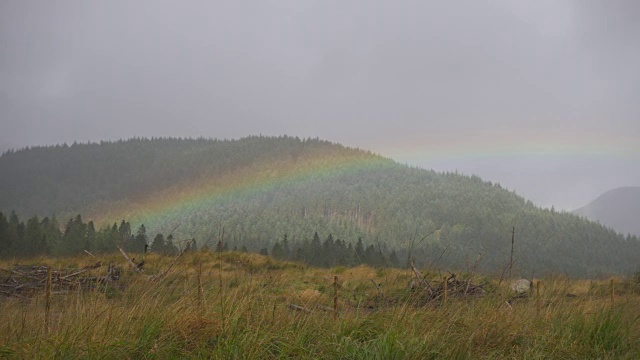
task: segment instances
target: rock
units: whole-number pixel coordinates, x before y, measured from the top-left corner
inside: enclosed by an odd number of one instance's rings
[[[525,279],[520,279],[512,281],[510,289],[517,294],[526,294],[530,291],[532,284],[531,280]]]

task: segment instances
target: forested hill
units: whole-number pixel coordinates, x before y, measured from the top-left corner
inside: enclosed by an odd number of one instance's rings
[[[360,238],[367,244],[374,244],[380,253],[395,249],[404,257],[409,249],[418,262],[465,267],[481,253],[480,269],[499,272],[508,263],[512,230],[515,226],[515,268],[527,275],[552,272],[586,276],[635,271],[640,263],[640,245],[637,238],[623,236],[603,226],[570,214],[541,209],[512,192],[473,176],[437,172],[405,166],[371,153],[315,139],[302,140],[290,137],[250,137],[238,140],[180,139],[134,139],[123,141],[30,148],[3,154],[0,159],[0,211],[7,213],[14,210],[21,216],[52,215],[67,218],[79,213],[99,224],[112,224],[126,218],[134,227],[144,223],[149,234],[173,232],[176,238],[196,238],[201,244],[224,237],[230,243],[254,248],[272,245],[286,235],[290,242],[309,242],[315,233],[354,243]]]
[[[573,211],[575,214],[584,216],[589,219],[600,222],[605,225],[613,228],[622,233],[640,235],[640,187],[620,187],[606,192],[585,206]]]

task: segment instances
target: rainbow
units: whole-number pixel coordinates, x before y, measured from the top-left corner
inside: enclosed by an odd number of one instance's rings
[[[469,158],[469,159],[490,157],[494,158],[511,157],[526,155],[550,156],[611,157],[634,159],[640,159],[640,143],[633,134],[623,135],[615,135],[604,132],[584,131],[578,130],[554,132],[524,129],[518,132],[493,130],[489,131],[481,131],[471,134],[455,134],[432,136],[421,138],[406,139],[401,144],[395,143],[388,143],[375,147],[375,150],[399,161],[411,163],[423,163],[433,160],[437,161],[449,159]]]
[[[124,219],[134,224],[161,222],[186,211],[192,212],[221,205],[243,196],[249,196],[289,184],[299,184],[316,180],[320,178],[398,166],[392,160],[358,151],[347,154],[329,155],[310,154],[294,160],[285,159],[267,164],[255,164],[220,175],[208,174],[188,183],[178,184],[154,193],[142,195],[119,203],[106,205],[93,211],[89,218],[100,224],[112,224]]]
[[[249,196],[288,184],[302,184],[322,177],[345,173],[355,173],[376,168],[398,166],[392,160],[360,151],[350,151],[341,153],[319,154],[307,154],[297,159],[288,158],[266,164],[255,164],[223,174],[206,174],[187,183],[176,184],[166,189],[98,207],[91,211],[89,217],[97,223],[113,223],[125,219],[134,223],[162,222],[186,211],[192,212],[227,203],[242,196]],[[640,143],[632,136],[623,137],[583,132],[544,134],[539,132],[523,131],[526,135],[519,136],[506,132],[502,134],[493,131],[489,133],[480,132],[473,135],[443,135],[430,139],[406,139],[401,143],[381,143],[375,150],[404,163],[426,166],[449,160],[513,157],[525,155],[551,156],[616,157],[640,161]]]

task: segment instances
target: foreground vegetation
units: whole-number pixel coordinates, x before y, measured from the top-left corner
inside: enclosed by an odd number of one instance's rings
[[[46,295],[44,291],[29,298],[0,298],[0,357],[13,358],[336,358],[359,359],[498,358],[640,358],[640,299],[637,280],[615,279],[613,303],[609,281],[569,280],[563,277],[540,278],[540,293],[521,298],[514,297],[505,282],[481,276],[457,275],[484,287],[486,295],[482,297],[450,297],[445,304],[443,300],[426,301],[424,290],[409,288],[408,283],[416,277],[411,270],[361,267],[323,269],[306,267],[297,263],[281,262],[258,254],[195,252],[184,254],[166,276],[152,281],[150,276],[164,272],[175,259],[154,254],[146,257],[143,275],[126,269],[125,260],[118,254],[103,256],[102,263],[113,262],[123,266],[122,278],[92,290],[72,290],[65,294],[53,295],[46,325]],[[52,260],[44,258],[20,262],[24,264],[49,264],[52,268],[82,267],[97,260],[87,256]],[[434,283],[441,279],[439,272],[423,270],[425,277]],[[107,273],[106,266],[91,271],[96,275]],[[336,289],[338,313],[332,311]],[[4,262],[0,267],[7,270],[12,263]]]

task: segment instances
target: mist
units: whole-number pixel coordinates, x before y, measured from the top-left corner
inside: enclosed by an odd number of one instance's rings
[[[196,1],[187,3],[170,1],[50,2],[1,2],[0,13],[0,151],[28,146],[154,136],[234,138],[257,134],[317,137],[374,151],[414,166],[476,175],[512,189],[542,206],[570,210],[584,205],[602,192],[618,186],[640,185],[640,102],[636,101],[640,88],[639,4],[635,1],[576,1],[542,1],[434,2],[416,1],[271,1],[249,2]]]

